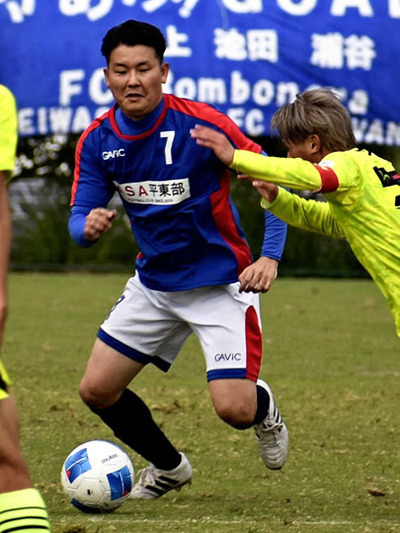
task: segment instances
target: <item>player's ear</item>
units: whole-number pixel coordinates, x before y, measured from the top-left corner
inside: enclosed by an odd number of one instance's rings
[[[320,151],[322,145],[321,140],[317,134],[311,134],[308,138],[309,150],[310,148],[311,153],[316,153]]]
[[[108,68],[104,68],[103,71],[104,74],[107,87],[109,88],[109,79]]]
[[[161,79],[162,83],[166,83],[169,72],[170,67],[169,63],[164,62],[162,63],[161,64],[161,71],[162,75]]]

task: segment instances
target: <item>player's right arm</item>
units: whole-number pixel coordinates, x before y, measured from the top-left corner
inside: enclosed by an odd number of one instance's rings
[[[330,169],[326,169],[302,159],[298,158],[294,158],[270,157],[266,158],[261,155],[242,150],[235,150],[231,167],[237,171],[259,180],[263,180],[289,188],[322,192],[329,192],[325,186],[321,173],[326,173],[328,180],[331,173]],[[337,186],[337,179],[334,184]]]
[[[96,137],[90,129],[81,136],[76,149],[75,161],[74,182],[72,187],[71,208],[68,227],[72,239],[79,245],[83,247],[90,247],[99,239],[102,234],[109,230],[117,212],[106,208],[114,193],[114,189],[111,182],[107,178],[96,154],[100,152],[96,148]]]
[[[202,146],[211,148],[222,162],[233,169],[254,179],[263,180],[293,189],[327,192],[331,192],[332,186],[337,188],[337,179],[329,168],[322,168],[307,161],[297,158],[266,157],[261,154],[245,150],[235,149],[226,137],[222,134],[204,126],[197,125],[190,132],[192,137]]]
[[[91,210],[85,219],[84,234],[85,239],[89,241],[95,241],[100,238],[101,235],[109,230],[116,215],[116,211],[103,208],[96,208]]]

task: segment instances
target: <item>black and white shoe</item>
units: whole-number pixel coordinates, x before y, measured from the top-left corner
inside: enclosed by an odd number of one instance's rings
[[[270,404],[268,414],[262,422],[253,426],[255,431],[260,455],[262,460],[269,469],[276,470],[281,469],[286,461],[288,455],[289,441],[289,435],[287,427],[283,420],[275,403],[271,389],[265,382],[259,379],[256,383],[266,390],[270,398]]]
[[[131,499],[153,499],[161,497],[166,493],[172,490],[178,490],[183,486],[191,483],[192,475],[192,468],[190,463],[185,454],[180,453],[182,458],[181,462],[175,469],[169,470],[161,470],[151,465],[139,471],[139,481],[134,485],[130,495]]]

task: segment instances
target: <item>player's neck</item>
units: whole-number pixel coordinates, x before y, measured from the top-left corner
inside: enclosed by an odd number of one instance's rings
[[[152,127],[163,109],[164,103],[163,97],[159,104],[154,108],[152,112],[142,119],[138,120],[133,120],[123,113],[120,107],[116,107],[115,112],[115,119],[119,129],[122,134],[127,135],[137,135],[144,132]]]

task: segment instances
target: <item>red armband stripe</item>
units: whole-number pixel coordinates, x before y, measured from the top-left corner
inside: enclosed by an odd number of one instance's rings
[[[321,183],[322,181],[321,188],[316,192],[326,193],[330,192],[334,192],[339,186],[339,181],[336,174],[331,168],[315,165],[316,170],[318,171],[321,177]]]

